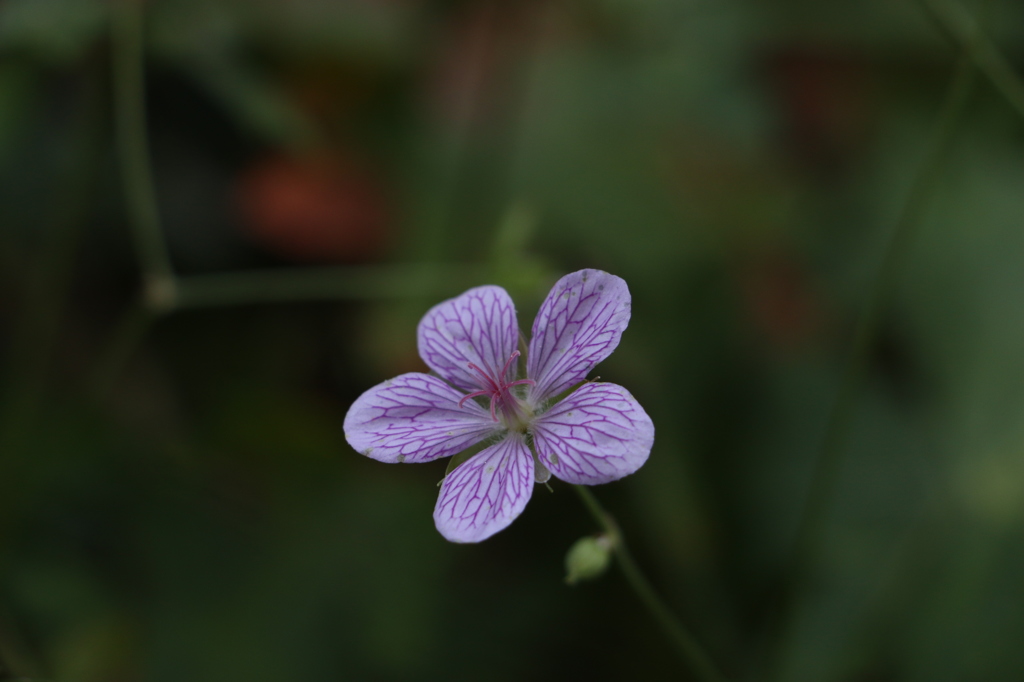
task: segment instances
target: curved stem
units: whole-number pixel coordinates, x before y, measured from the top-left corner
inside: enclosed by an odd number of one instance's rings
[[[956,0],[921,0],[924,8],[940,27],[954,42],[958,43],[973,62],[975,66],[1018,114],[1024,116],[1024,81],[1015,71],[1013,67],[996,45],[983,31],[978,19]]]
[[[795,548],[779,615],[779,631],[769,667],[769,679],[781,679],[794,634],[794,625],[798,587],[804,583],[813,562],[819,554],[824,538],[827,515],[836,491],[845,446],[851,427],[856,404],[872,342],[876,336],[883,313],[895,290],[898,277],[906,262],[921,214],[942,171],[956,130],[966,108],[975,78],[970,55],[964,52],[949,83],[938,119],[929,139],[927,150],[890,237],[855,332],[855,336],[842,378],[839,393],[830,415],[798,528]]]
[[[162,235],[151,166],[145,112],[145,91],[143,49],[143,2],[139,0],[119,0],[114,7],[112,26],[112,54],[115,130],[128,218],[146,289],[165,287],[164,282],[173,282],[174,276],[169,256]]]
[[[611,540],[612,548],[621,569],[630,586],[672,642],[677,652],[696,677],[703,682],[724,682],[724,677],[697,641],[681,623],[655,591],[631,555],[619,526],[612,516],[605,511],[591,491],[583,486],[573,485],[586,507]]]

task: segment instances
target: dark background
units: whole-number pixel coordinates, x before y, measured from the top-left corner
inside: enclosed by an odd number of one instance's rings
[[[525,330],[549,287],[562,274],[590,266],[624,277],[633,295],[633,319],[618,350],[594,373],[630,389],[654,420],[658,434],[649,462],[636,475],[597,490],[662,596],[731,679],[871,682],[1024,680],[1024,87],[1024,7],[1018,2],[730,0],[156,0],[145,4],[141,32],[130,20],[139,5],[111,0],[7,0],[0,5],[0,363],[0,677],[76,682],[172,681],[685,679],[689,672],[615,569],[595,583],[564,585],[564,551],[597,528],[568,485],[540,489],[512,527],[477,546],[447,544],[430,519],[444,465],[386,466],[349,449],[340,428],[349,403],[374,383],[423,366],[415,352],[415,325],[427,308],[476,284],[502,284],[514,295]],[[130,83],[143,40],[146,128],[131,128],[141,91]],[[849,361],[865,310],[876,310],[859,363]],[[967,39],[987,71],[956,67]],[[148,132],[156,204],[147,197],[144,132]],[[807,499],[820,501],[805,518],[805,552],[795,546]],[[848,409],[832,412],[850,367]],[[135,248],[141,234],[157,235],[156,253]],[[987,27],[989,38],[970,39],[972,15]],[[160,268],[164,244],[174,275]]]

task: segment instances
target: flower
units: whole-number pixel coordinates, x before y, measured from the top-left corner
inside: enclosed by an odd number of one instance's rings
[[[548,294],[535,319],[525,365],[525,378],[519,378],[519,333],[514,305],[504,288],[482,285],[430,309],[418,325],[418,347],[421,357],[435,374],[407,373],[369,389],[353,403],[343,423],[347,441],[360,453],[383,462],[421,463],[456,454],[485,441],[488,445],[449,472],[443,480],[434,513],[436,528],[452,542],[478,542],[507,527],[523,511],[531,495],[534,482],[545,483],[551,475],[572,484],[594,485],[613,481],[636,471],[648,458],[655,432],[649,416],[626,389],[611,383],[585,381],[587,373],[616,349],[630,316],[630,296],[625,280],[599,270],[581,270],[561,278]],[[555,399],[575,387],[565,398]],[[476,400],[487,399],[486,408]]]

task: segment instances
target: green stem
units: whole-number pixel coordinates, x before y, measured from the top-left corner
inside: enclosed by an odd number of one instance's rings
[[[622,531],[612,516],[605,511],[591,491],[583,486],[573,486],[588,510],[612,541],[613,550],[627,582],[672,642],[677,652],[696,677],[703,682],[724,682],[725,678],[695,639],[660,598],[629,552]]]
[[[483,267],[454,264],[409,264],[286,269],[282,270],[262,270],[187,276],[177,278],[174,305],[179,308],[195,308],[231,305],[313,300],[367,300],[445,294],[480,281]]]
[[[824,540],[827,515],[836,490],[844,452],[872,341],[876,336],[884,310],[891,299],[900,273],[904,268],[916,230],[927,201],[943,169],[958,125],[966,108],[973,85],[975,73],[969,56],[965,54],[960,59],[948,87],[937,122],[930,137],[926,153],[886,247],[883,259],[875,276],[865,307],[857,325],[853,344],[842,379],[839,393],[830,415],[798,530],[793,560],[789,571],[788,585],[780,613],[779,639],[769,666],[772,679],[780,679],[794,637],[796,589],[804,583]]]
[[[1015,72],[1012,66],[993,42],[984,32],[978,20],[965,8],[954,0],[922,0],[925,9],[945,33],[964,50],[976,67],[991,83],[1020,115],[1024,116],[1024,82]]]
[[[176,277],[162,234],[152,170],[145,114],[142,0],[117,0],[112,27],[115,125],[127,215],[143,280],[142,302],[127,313],[116,330],[93,379],[97,395],[104,395],[112,388],[115,378],[156,317],[178,309],[303,300],[392,298],[444,293],[479,280],[481,269],[448,264],[271,270]]]
[[[159,295],[174,279],[171,263],[162,235],[151,166],[145,112],[145,91],[143,49],[143,0],[118,0],[114,7],[112,26],[112,54],[115,127],[127,214],[137,256],[141,267],[146,293]]]

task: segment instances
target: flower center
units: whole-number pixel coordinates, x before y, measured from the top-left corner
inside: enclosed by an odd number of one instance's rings
[[[500,421],[511,430],[524,433],[533,412],[511,390],[512,386],[536,384],[533,380],[527,379],[508,381],[509,370],[521,354],[517,349],[512,354],[501,371],[497,376],[482,369],[473,363],[468,363],[468,367],[478,373],[483,380],[483,389],[466,395],[459,402],[460,408],[467,400],[484,395],[490,397],[490,410],[492,418],[496,423]]]

